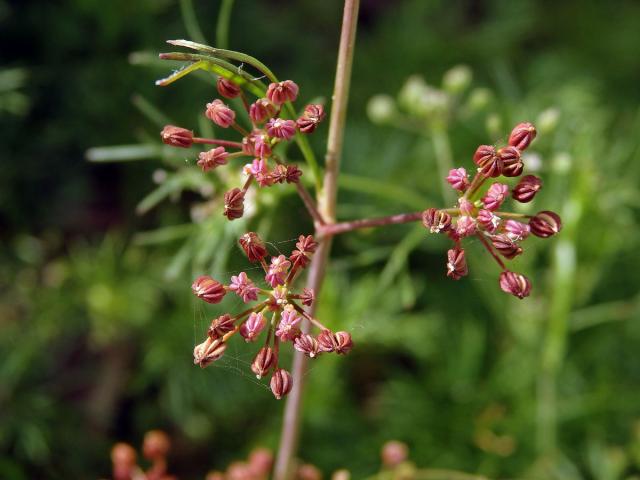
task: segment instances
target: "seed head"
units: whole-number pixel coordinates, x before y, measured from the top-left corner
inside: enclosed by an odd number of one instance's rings
[[[161,138],[163,143],[171,146],[183,148],[189,148],[193,143],[193,132],[184,128],[171,125],[166,125],[161,132]]]
[[[451,225],[451,216],[444,211],[433,208],[429,208],[422,213],[422,224],[432,233],[437,233],[444,232],[450,229]]]
[[[294,341],[294,348],[298,351],[312,358],[316,357],[319,352],[319,347],[318,342],[315,338],[308,334],[300,334]]]
[[[232,316],[228,314],[224,314],[212,320],[211,324],[207,332],[209,337],[214,340],[223,336],[227,333],[234,330],[234,324],[235,320]]]
[[[504,184],[498,183],[493,183],[490,187],[485,195],[482,199],[485,209],[492,211],[497,210],[502,204],[507,197],[509,192],[508,186]]]
[[[253,122],[257,124],[262,123],[267,120],[274,116],[277,111],[277,107],[266,98],[262,98],[257,100],[250,106],[249,113],[250,117]]]
[[[234,188],[224,194],[224,214],[229,220],[233,220],[242,217],[244,213],[244,201],[245,193],[238,188]]]
[[[235,112],[226,105],[220,99],[215,99],[215,100],[207,104],[205,113],[206,117],[222,128],[227,128],[235,122]]]
[[[291,79],[276,83],[271,83],[268,87],[266,94],[267,98],[274,104],[279,106],[288,101],[294,102],[298,96],[299,88]]]
[[[260,238],[255,232],[247,232],[239,239],[239,243],[247,256],[250,262],[257,262],[264,258],[267,254],[267,250],[264,243]]]
[[[228,154],[224,147],[221,146],[204,152],[199,153],[199,159],[197,163],[201,168],[204,173],[215,168],[219,166],[227,164],[227,158]]]
[[[538,213],[530,219],[529,226],[532,234],[542,238],[547,238],[554,235],[560,231],[562,227],[561,218],[555,212],[549,211],[543,211]]]
[[[242,299],[244,303],[248,303],[252,301],[256,301],[258,298],[258,294],[260,290],[247,275],[245,272],[240,272],[238,276],[232,276],[230,285],[229,286],[229,290],[233,291]]]
[[[511,133],[508,141],[509,145],[517,148],[522,151],[526,149],[529,145],[535,138],[537,133],[535,128],[532,124],[527,122],[517,124],[514,128]]]
[[[525,175],[513,189],[512,196],[515,200],[521,203],[526,203],[530,202],[542,187],[542,183],[541,179],[533,175]]]
[[[319,123],[323,120],[325,116],[324,107],[318,104],[311,104],[306,106],[304,112],[301,117],[297,119],[296,123],[299,129],[302,133],[309,134],[313,132],[316,128]]]
[[[272,118],[267,122],[266,127],[267,132],[269,136],[281,139],[288,140],[292,138],[295,134],[296,130],[296,123],[292,120],[283,119],[279,118]]]
[[[283,369],[279,368],[275,370],[272,376],[270,383],[271,390],[276,399],[280,399],[291,391],[292,385],[292,378],[289,372]]]
[[[220,303],[224,297],[226,293],[223,285],[209,276],[199,276],[193,283],[191,288],[194,294],[203,300],[208,303],[215,304]]]
[[[473,158],[475,164],[479,166],[479,171],[486,177],[491,177],[495,178],[501,174],[503,166],[502,161],[498,155],[495,148],[490,145],[482,145],[477,148]]]
[[[521,299],[530,295],[531,288],[531,284],[528,278],[524,275],[509,271],[505,271],[500,274],[499,283],[501,289],[505,292],[513,295]]]
[[[465,168],[458,168],[456,169],[451,169],[446,179],[449,184],[456,190],[463,192],[468,188],[469,184],[468,176]]]
[[[224,353],[226,349],[226,343],[223,343],[221,339],[216,339],[214,340],[208,337],[202,344],[197,345],[194,349],[194,364],[198,365],[202,368],[204,368],[220,358]]]
[[[458,281],[461,277],[468,275],[468,269],[464,250],[458,247],[448,250],[447,272],[446,275]]]
[[[217,83],[217,87],[218,93],[222,96],[226,98],[231,99],[235,98],[241,94],[241,88],[236,83],[223,77],[218,77]]]
[[[252,312],[248,318],[240,327],[240,335],[244,338],[246,342],[251,342],[256,340],[266,325],[266,321],[262,313]]]
[[[507,177],[516,177],[521,175],[524,167],[519,150],[515,147],[511,146],[507,146],[499,149],[497,153],[503,165],[501,174]]]
[[[508,259],[512,259],[521,254],[523,250],[511,237],[506,234],[499,234],[491,238],[493,247],[503,256]]]
[[[275,365],[277,358],[273,351],[271,347],[264,346],[260,349],[257,354],[252,363],[251,368],[252,371],[257,377],[259,379],[266,375],[271,368]]]

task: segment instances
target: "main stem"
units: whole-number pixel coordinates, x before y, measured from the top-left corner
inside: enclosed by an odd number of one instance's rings
[[[325,161],[325,175],[322,189],[318,194],[318,206],[323,219],[329,224],[335,223],[338,182],[346,119],[359,5],[359,0],[345,0],[333,96]],[[299,435],[302,398],[307,357],[295,351],[292,370],[293,386],[286,403],[279,449],[274,470],[274,480],[288,480],[292,473],[292,461],[297,449]],[[319,294],[324,278],[331,245],[331,237],[320,238],[320,244],[313,258],[310,268],[307,286]],[[315,317],[315,302],[308,313]],[[304,322],[303,330],[309,330],[309,322]]]

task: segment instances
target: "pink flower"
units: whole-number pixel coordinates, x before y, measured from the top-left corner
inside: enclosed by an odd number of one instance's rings
[[[199,159],[197,163],[201,168],[203,172],[211,170],[219,166],[227,164],[227,158],[228,154],[224,147],[221,146],[204,152],[199,153]]]
[[[271,83],[268,87],[266,94],[267,97],[273,104],[280,105],[288,101],[294,102],[298,96],[299,88],[291,79],[276,83]]]
[[[208,303],[215,304],[220,303],[224,297],[226,293],[224,286],[209,276],[200,276],[192,283],[192,290],[194,294],[203,300]]]
[[[508,141],[509,145],[517,148],[520,150],[526,149],[536,136],[536,130],[532,123],[524,122],[517,125],[514,128],[511,133]]]
[[[260,135],[255,135],[254,140],[254,153],[258,158],[264,158],[270,156],[272,151],[271,146],[267,137],[263,134],[258,134]]]
[[[485,195],[482,199],[483,204],[487,210],[495,211],[499,208],[508,195],[509,191],[508,186],[504,184],[498,183],[493,183],[490,187]]]
[[[499,281],[500,288],[505,292],[513,295],[521,299],[530,295],[531,288],[531,284],[528,278],[524,275],[509,271],[505,271],[500,274]]]
[[[475,234],[476,230],[476,226],[475,222],[472,217],[464,215],[464,216],[459,217],[456,223],[456,227],[455,231],[459,238],[463,238]]]
[[[464,250],[460,248],[456,247],[456,248],[448,250],[447,275],[455,280],[457,280],[464,276],[468,275],[468,269]]]
[[[301,132],[307,134],[312,133],[316,128],[319,123],[323,120],[325,115],[323,105],[317,105],[311,104],[306,106],[303,115],[297,119],[296,123]]]
[[[285,308],[281,315],[281,319],[276,330],[275,335],[279,337],[281,341],[292,341],[300,335],[300,331],[298,325],[302,319],[293,308]]]
[[[235,120],[235,112],[232,110],[220,100],[217,99],[212,102],[207,104],[205,114],[209,119],[222,128],[227,128],[233,124]]]
[[[246,303],[257,300],[260,289],[256,287],[252,280],[248,278],[247,274],[245,272],[241,272],[238,276],[231,276],[231,283],[229,286],[229,290],[233,291]]]
[[[252,312],[249,317],[240,327],[240,333],[243,338],[248,342],[255,341],[265,327],[266,325],[266,321],[262,313]]]
[[[462,197],[458,199],[459,208],[462,215],[471,215],[473,214],[474,206],[472,202],[467,199],[463,197]]]
[[[249,114],[252,122],[257,123],[261,123],[270,118],[276,113],[277,109],[275,105],[265,98],[257,99],[250,107]]]
[[[276,257],[272,257],[270,266],[266,275],[265,279],[273,289],[274,288],[279,285],[283,285],[285,282],[285,276],[291,264],[284,255],[280,255]]]
[[[317,340],[309,334],[302,334],[294,339],[294,348],[298,351],[312,358],[318,355],[319,351],[319,346]]]
[[[287,140],[291,139],[295,135],[296,129],[296,125],[295,121],[291,120],[287,120],[279,118],[273,118],[267,122],[266,127],[267,133],[272,137]]]
[[[241,88],[234,82],[223,77],[218,77],[217,83],[217,87],[218,93],[222,96],[226,98],[232,99],[237,97],[241,92]]]
[[[529,225],[524,223],[509,219],[505,223],[504,228],[508,236],[515,241],[521,241],[525,239],[529,236],[530,230]]]
[[[469,184],[467,173],[465,168],[458,168],[456,169],[451,169],[448,176],[446,178],[447,182],[456,190],[463,192],[468,188]]]
[[[500,218],[492,212],[484,209],[480,210],[477,216],[477,221],[480,226],[486,231],[490,233],[494,233],[498,228],[500,224]]]
[[[183,128],[171,125],[166,125],[161,132],[161,138],[164,143],[171,146],[183,148],[189,148],[193,143],[193,132]]]

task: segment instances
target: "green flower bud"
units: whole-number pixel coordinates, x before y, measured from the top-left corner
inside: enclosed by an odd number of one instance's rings
[[[444,90],[452,94],[457,94],[461,93],[468,88],[472,80],[472,71],[467,65],[458,65],[445,72],[443,79],[443,86]]]
[[[367,113],[369,118],[373,123],[382,124],[391,122],[397,114],[397,108],[394,99],[388,95],[379,94],[372,97],[367,104]]]

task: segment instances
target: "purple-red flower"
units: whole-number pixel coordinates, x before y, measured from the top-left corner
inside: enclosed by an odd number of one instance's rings
[[[293,384],[291,374],[287,371],[278,367],[275,371],[271,379],[270,384],[271,390],[275,397],[275,398],[279,400],[290,392]]]
[[[323,106],[318,104],[311,104],[306,106],[302,116],[297,119],[296,123],[299,129],[303,133],[308,134],[314,132],[319,123],[324,119],[325,115]]]
[[[244,202],[245,192],[238,188],[235,188],[225,193],[224,198],[224,210],[223,214],[230,220],[236,219],[242,217],[244,213]]]
[[[252,372],[253,372],[259,380],[276,364],[277,357],[274,353],[272,347],[262,347],[259,351],[253,361],[251,367]]]
[[[274,116],[277,111],[277,107],[266,98],[262,98],[255,101],[250,107],[249,111],[249,115],[253,123],[259,124],[264,122]]]
[[[230,285],[229,286],[229,290],[233,291],[246,303],[257,300],[260,289],[256,287],[252,280],[248,278],[247,274],[245,272],[241,272],[238,276],[232,276]]]
[[[517,125],[514,128],[511,133],[508,141],[509,145],[515,147],[521,151],[525,150],[529,145],[535,138],[537,133],[535,128],[530,122],[524,122]]]
[[[464,276],[468,275],[468,269],[465,256],[465,252],[463,249],[456,247],[456,248],[448,250],[447,275],[455,280],[457,280]]]
[[[531,232],[536,236],[543,238],[547,238],[554,235],[560,231],[562,227],[562,223],[559,215],[551,211],[543,211],[538,213],[530,219],[529,224]]]
[[[507,197],[509,192],[508,186],[504,184],[498,183],[493,183],[490,187],[486,194],[482,199],[485,209],[493,211],[497,210],[502,204]]]
[[[315,338],[308,334],[302,334],[294,339],[294,348],[298,351],[312,358],[318,355],[319,351],[319,347],[318,342]]]
[[[483,209],[478,212],[477,218],[477,222],[480,227],[484,230],[490,233],[494,233],[500,225],[501,220],[502,219],[489,210]]]
[[[247,342],[251,342],[256,340],[266,325],[266,320],[261,312],[252,312],[249,316],[247,320],[241,325],[240,330],[240,334]]]
[[[449,184],[456,190],[463,192],[468,188],[469,184],[468,176],[465,168],[457,168],[455,169],[451,169],[446,179]]]
[[[281,105],[288,101],[294,102],[298,96],[299,88],[291,79],[276,83],[271,83],[268,87],[266,95],[269,100],[276,105]]]
[[[267,250],[264,243],[260,238],[255,232],[247,232],[240,238],[239,242],[243,250],[247,256],[250,262],[257,262],[263,259],[267,254]]]
[[[218,77],[217,84],[217,89],[220,95],[226,98],[231,99],[235,98],[240,95],[241,89],[236,83],[223,77]]]
[[[292,138],[295,134],[296,130],[296,123],[292,120],[288,120],[280,118],[273,118],[268,121],[266,125],[267,133],[271,136],[280,139],[288,140]]]
[[[501,289],[505,292],[515,296],[521,299],[530,295],[531,288],[531,284],[528,278],[524,275],[509,271],[505,271],[500,274],[499,283]]]
[[[279,285],[283,285],[285,282],[285,277],[291,264],[284,255],[280,255],[276,257],[272,257],[270,266],[269,267],[265,279],[269,285],[273,288]]]
[[[504,229],[508,236],[515,241],[520,241],[524,240],[529,236],[530,230],[529,225],[518,221],[509,219],[504,223]]]
[[[216,99],[206,105],[205,116],[222,128],[227,128],[235,122],[235,112],[226,105],[220,99]]]
[[[292,341],[300,335],[299,325],[301,318],[295,310],[285,308],[282,313],[280,321],[276,330],[275,335],[282,341]]]
[[[477,149],[474,155],[473,160],[479,168],[479,171],[486,177],[498,177],[502,172],[502,161],[497,154],[495,147],[488,145],[480,145]]]
[[[542,180],[533,175],[525,175],[513,189],[512,196],[515,200],[521,203],[527,203],[531,201],[542,187]]]
[[[199,159],[197,163],[201,168],[203,172],[211,170],[219,166],[227,164],[227,158],[228,154],[223,146],[222,146],[203,152],[199,153]]]

